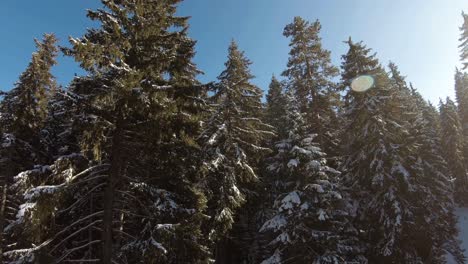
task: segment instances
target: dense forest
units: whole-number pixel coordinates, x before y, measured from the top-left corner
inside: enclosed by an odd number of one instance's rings
[[[280,76],[273,76],[264,100],[263,89],[253,84],[252,63],[234,40],[229,44],[224,70],[209,84],[196,80],[201,71],[193,62],[196,42],[188,36],[189,18],[177,16],[177,7],[181,0],[102,0],[102,9],[88,11],[88,17],[99,24],[80,37],[70,37],[68,46],[58,46],[55,34],[44,34],[43,40],[35,40],[37,50],[14,86],[0,96],[0,263],[102,263],[106,264],[161,263],[279,264],[300,263],[367,263],[390,264],[445,263],[448,254],[460,264],[466,260],[457,237],[455,208],[468,206],[468,72],[458,68],[454,74],[456,98],[440,101],[438,108],[425,100],[413,85],[407,82],[395,63],[381,64],[373,51],[361,41],[346,39],[347,53],[342,55],[341,65],[332,65],[330,51],[321,45],[321,22],[295,17],[282,33],[290,42],[289,60]],[[65,88],[58,84],[51,71],[59,54],[72,57],[87,74],[75,77]],[[464,14],[460,40],[461,60],[468,69],[468,15]]]

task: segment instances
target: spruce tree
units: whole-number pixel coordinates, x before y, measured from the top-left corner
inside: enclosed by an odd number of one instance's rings
[[[266,114],[265,118],[266,122],[274,128],[277,136],[282,136],[286,134],[286,132],[283,126],[284,122],[285,115],[284,110],[285,105],[285,100],[283,92],[283,85],[274,75],[271,80],[266,98]]]
[[[295,93],[289,92],[287,96],[285,128],[288,132],[288,136],[276,143],[277,154],[271,159],[268,169],[270,173],[276,176],[279,192],[274,203],[274,214],[261,228],[260,232],[268,233],[271,239],[268,243],[270,251],[262,263],[340,263],[351,262],[366,263],[366,259],[361,254],[362,250],[357,239],[358,232],[350,223],[339,188],[338,177],[340,173],[326,165],[325,155],[315,141],[316,135],[310,133],[310,128],[299,108],[299,104]]]
[[[390,85],[398,92],[394,95],[402,107],[398,114],[400,123],[405,126],[408,132],[403,140],[404,147],[408,147],[408,151],[405,155],[411,170],[411,175],[414,188],[412,192],[416,194],[410,200],[413,208],[416,226],[422,229],[414,233],[413,241],[418,254],[424,263],[443,263],[448,251],[461,263],[463,263],[463,255],[457,241],[456,220],[454,213],[453,188],[450,180],[451,175],[443,158],[440,147],[440,139],[438,135],[438,114],[422,97],[413,86],[408,84],[394,63],[389,64]]]
[[[461,124],[463,137],[463,146],[464,144],[463,154],[466,162],[468,158],[468,74],[460,71],[457,68],[455,75],[455,90],[457,106]]]
[[[440,111],[441,141],[442,151],[451,173],[455,180],[455,199],[459,204],[464,205],[468,203],[468,181],[465,162],[464,164],[463,149],[463,145],[462,128],[455,103],[449,98],[447,98],[445,103],[441,102],[439,107]]]
[[[349,192],[355,205],[354,213],[359,228],[364,231],[361,238],[370,245],[366,255],[371,263],[417,263],[423,261],[422,257],[413,243],[414,232],[416,226],[414,209],[412,204],[412,197],[419,195],[414,181],[415,173],[412,168],[414,162],[408,157],[412,146],[403,140],[408,136],[407,118],[404,112],[404,105],[400,102],[401,92],[387,74],[380,66],[374,55],[370,55],[370,50],[361,43],[355,43],[348,40],[349,49],[347,54],[343,56],[342,73],[343,86],[348,88],[345,115],[347,122],[343,142],[346,142],[343,153],[346,158],[341,168],[344,173],[343,177],[345,186]],[[349,87],[353,79],[363,75],[371,75],[374,81],[373,87],[365,92],[356,92]]]
[[[323,49],[320,36],[321,25],[318,20],[312,23],[306,21],[300,17],[295,17],[293,23],[287,25],[284,30],[283,35],[291,39],[289,45],[291,49],[289,53],[289,57],[287,68],[282,74],[287,78],[286,86],[294,91],[297,95],[300,106],[301,112],[305,114],[305,119],[312,124],[311,128],[317,135],[318,142],[331,157],[336,156],[337,145],[338,145],[336,133],[336,109],[339,97],[336,91],[336,85],[332,79],[338,75],[338,69],[331,64],[330,51]]]
[[[85,169],[69,171],[71,180],[76,178],[78,182],[53,182],[51,177],[40,185],[64,186],[59,193],[70,198],[60,206],[53,210],[68,212],[69,216],[61,220],[61,226],[40,244],[32,242],[11,253],[31,252],[37,255],[41,249],[47,252],[58,262],[71,261],[98,261],[102,263],[111,263],[117,259],[125,263],[206,263],[209,259],[209,253],[202,240],[201,224],[203,220],[204,196],[197,188],[200,149],[194,140],[200,132],[200,113],[203,102],[201,97],[204,92],[194,78],[199,72],[192,62],[195,42],[187,36],[188,18],[175,16],[179,0],[161,1],[112,0],[102,1],[104,8],[88,12],[88,17],[100,23],[100,27],[88,30],[82,38],[70,38],[72,48],[64,48],[65,53],[74,57],[89,74],[85,77],[77,77],[69,89],[68,96],[76,101],[77,106],[73,119],[73,131],[78,134],[82,154],[71,154],[84,157]],[[25,205],[30,197],[24,196]],[[42,186],[29,186],[31,190]]]
[[[462,11],[462,16],[464,21],[462,26],[460,27],[461,35],[459,39],[460,43],[461,42],[459,46],[460,50],[460,58],[463,63],[463,69],[464,69],[468,68],[468,19],[468,14],[463,13]]]
[[[2,116],[0,120],[3,128],[3,132],[11,133],[22,139],[37,145],[39,138],[39,133],[44,123],[47,113],[48,100],[55,90],[57,85],[54,77],[51,72],[51,68],[56,64],[56,58],[58,50],[55,45],[57,40],[54,34],[45,34],[42,41],[35,40],[37,51],[33,53],[31,61],[26,69],[21,75],[14,88],[6,94],[0,105]]]
[[[464,263],[464,257],[457,240],[456,217],[454,213],[453,185],[451,181],[451,174],[444,159],[441,148],[441,140],[439,136],[439,114],[435,108],[423,99],[421,95],[413,88],[411,87],[410,103],[412,104],[408,109],[414,108],[416,114],[411,123],[411,135],[409,140],[413,142],[412,159],[415,161],[413,167],[415,171],[419,173],[415,179],[419,194],[413,202],[414,206],[419,208],[416,215],[417,227],[421,230],[416,233],[414,240],[421,253],[424,257],[424,261],[430,263],[444,263],[447,252],[454,256],[458,263]]]
[[[218,76],[219,83],[212,97],[213,105],[212,115],[207,122],[205,130],[202,135],[205,147],[204,152],[206,153],[205,166],[207,173],[205,181],[209,191],[208,212],[211,218],[209,226],[209,237],[213,242],[218,243],[216,251],[216,261],[220,263],[236,263],[242,256],[234,257],[233,252],[246,245],[241,243],[243,232],[249,232],[249,226],[238,224],[231,233],[232,239],[227,238],[228,232],[233,226],[234,222],[243,216],[236,217],[236,213],[247,200],[253,197],[254,183],[258,181],[258,170],[257,165],[262,156],[269,150],[262,146],[266,137],[272,135],[269,127],[260,118],[262,107],[261,99],[262,95],[262,90],[251,83],[252,75],[249,68],[251,63],[233,40],[229,46],[228,59],[225,65],[226,69]],[[248,206],[243,206],[242,215],[251,214],[248,210]],[[247,255],[244,247],[238,254]]]
[[[53,94],[56,88],[55,78],[51,73],[51,69],[56,63],[57,49],[55,45],[57,40],[53,34],[45,34],[42,41],[35,40],[37,51],[33,53],[31,61],[26,69],[21,75],[14,88],[5,94],[3,99],[0,103],[0,135],[1,139],[0,150],[0,184],[1,188],[0,203],[0,246],[0,262],[3,262],[3,254],[6,244],[12,244],[8,234],[3,232],[5,225],[14,219],[16,212],[13,208],[18,207],[16,194],[10,190],[15,175],[24,170],[31,169],[33,165],[47,160],[47,154],[41,150],[41,130],[44,126],[47,113],[47,107],[49,99]]]

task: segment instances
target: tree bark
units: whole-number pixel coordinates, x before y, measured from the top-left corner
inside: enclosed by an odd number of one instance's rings
[[[102,233],[103,249],[102,264],[112,264],[113,234],[113,215],[115,192],[124,167],[124,161],[122,148],[123,148],[122,140],[123,134],[123,119],[121,115],[119,115],[112,141],[112,150],[111,164],[104,195],[103,234]]]

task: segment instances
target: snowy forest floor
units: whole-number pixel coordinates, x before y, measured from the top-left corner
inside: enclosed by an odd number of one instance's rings
[[[462,208],[457,208],[455,212],[458,218],[458,220],[457,227],[459,231],[459,235],[458,237],[461,242],[462,242],[461,246],[465,251],[465,255],[467,255],[468,253],[468,210],[467,206]],[[448,254],[447,259],[447,264],[454,264],[456,263],[452,256]]]

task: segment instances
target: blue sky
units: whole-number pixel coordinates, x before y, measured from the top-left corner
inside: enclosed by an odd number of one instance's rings
[[[179,14],[192,16],[190,35],[198,41],[195,61],[205,73],[199,80],[206,82],[214,80],[223,69],[229,41],[234,38],[253,62],[252,71],[257,77],[253,82],[265,89],[268,85],[272,74],[279,75],[285,68],[288,56],[288,40],[282,36],[283,27],[292,21],[294,16],[300,16],[311,21],[318,19],[322,22],[322,35],[324,47],[332,51],[332,58],[335,65],[340,65],[340,56],[346,52],[346,45],[342,42],[350,36],[355,40],[362,40],[377,53],[382,63],[393,61],[399,66],[401,71],[422,93],[426,98],[438,104],[438,97],[453,96],[453,78],[455,67],[459,65],[458,48],[459,27],[462,23],[461,10],[468,11],[468,3],[464,0],[378,0],[223,0],[187,0],[180,5]],[[62,45],[66,45],[68,36],[81,36],[87,27],[93,26],[85,16],[87,8],[95,8],[100,6],[100,0],[44,0],[40,1],[2,0],[0,4],[0,89],[7,90],[11,88],[21,72],[25,69],[34,50],[33,37],[40,38],[43,32],[54,32],[59,38]],[[62,84],[66,85],[75,73],[82,73],[72,59],[60,57],[58,66],[54,68],[54,73]]]

